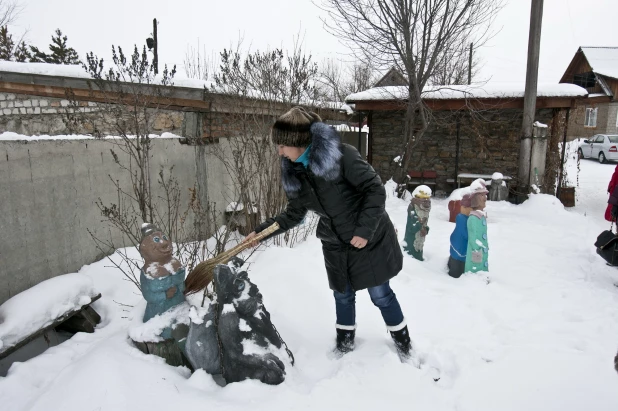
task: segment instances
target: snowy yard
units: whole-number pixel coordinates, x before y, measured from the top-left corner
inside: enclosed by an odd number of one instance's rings
[[[615,165],[582,160],[576,208],[566,211],[555,197],[537,194],[519,207],[505,202],[488,203],[490,283],[482,275],[467,275],[454,280],[445,273],[452,224],[448,222],[447,201],[433,201],[425,250],[426,261],[420,262],[405,255],[403,271],[391,282],[406,315],[414,345],[425,362],[421,370],[400,362],[377,308],[373,307],[366,292],[357,294],[357,350],[338,360],[329,355],[335,339],[335,304],[328,286],[319,242],[315,237],[293,249],[273,248],[256,253],[249,274],[260,289],[273,321],[297,359],[295,367],[286,366],[287,380],[279,386],[268,386],[251,380],[221,388],[201,370],[191,375],[187,369],[170,367],[157,357],[144,355],[130,344],[127,334],[133,318],[141,318],[145,305],[140,293],[104,260],[82,268],[80,272],[91,277],[103,297],[92,305],[104,317],[95,334],[80,334],[28,362],[14,364],[6,378],[0,378],[0,400],[2,410],[149,410],[374,410],[379,409],[483,411],[618,410],[618,378],[612,363],[618,346],[618,268],[609,267],[595,253],[593,244],[598,234],[610,225],[602,219],[607,199],[606,189]],[[407,203],[391,197],[386,207],[402,238],[405,228]],[[433,382],[434,367],[440,370],[441,380]],[[577,176],[571,163],[570,178]]]

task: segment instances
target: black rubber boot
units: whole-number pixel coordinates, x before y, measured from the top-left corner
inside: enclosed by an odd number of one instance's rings
[[[407,325],[399,330],[395,331],[389,331],[394,341],[399,355],[402,359],[406,359],[410,358],[412,349],[410,336],[409,336]]]
[[[345,354],[354,350],[355,330],[348,330],[337,328],[336,330],[337,334],[336,345],[336,350],[341,354]]]

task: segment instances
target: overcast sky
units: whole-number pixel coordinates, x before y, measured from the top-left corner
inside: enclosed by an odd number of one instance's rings
[[[132,49],[133,44],[143,44],[152,31],[152,19],[156,17],[160,22],[158,27],[160,63],[177,63],[179,73],[184,73],[183,62],[188,45],[196,47],[199,42],[210,53],[217,53],[243,36],[245,45],[257,49],[280,47],[290,48],[299,31],[303,36],[306,48],[318,62],[327,57],[346,59],[346,47],[326,31],[320,18],[324,13],[309,0],[107,0],[103,1],[81,0],[21,0],[24,9],[12,30],[18,32],[28,29],[27,40],[40,48],[46,48],[54,29],[59,28],[68,36],[69,44],[83,57],[86,52],[92,51],[109,60],[112,43]],[[579,46],[618,46],[618,0],[545,0],[539,75],[539,82],[558,82],[565,69]],[[530,0],[510,0],[497,17],[493,27],[499,33],[477,52],[481,58],[482,68],[477,80],[487,79],[493,82],[524,82],[525,78],[530,8]]]

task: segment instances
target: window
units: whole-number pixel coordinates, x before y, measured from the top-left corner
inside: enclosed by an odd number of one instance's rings
[[[610,143],[616,144],[617,142],[618,144],[618,135],[611,135],[609,136],[608,136]]]
[[[605,137],[603,135],[599,135],[594,141],[596,143],[604,143],[605,141]]]
[[[586,108],[584,126],[587,127],[596,127],[597,117],[597,108]]]
[[[616,124],[617,132],[618,130],[618,110],[617,113]]]
[[[575,74],[573,83],[581,87],[586,88],[591,88],[595,87],[596,83],[596,77],[593,72],[587,72],[585,73]]]

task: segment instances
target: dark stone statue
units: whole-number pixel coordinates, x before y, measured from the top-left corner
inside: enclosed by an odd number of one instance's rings
[[[218,383],[222,385],[247,379],[257,379],[264,383],[276,385],[284,381],[285,375],[285,367],[279,356],[286,353],[282,348],[283,343],[270,319],[270,315],[263,304],[261,295],[256,285],[249,280],[247,272],[239,269],[243,262],[239,259],[235,259],[228,265],[219,265],[215,268],[214,279],[215,296],[206,313],[199,321],[192,321],[187,339],[186,350],[187,356],[194,369],[201,368],[213,376]]]

